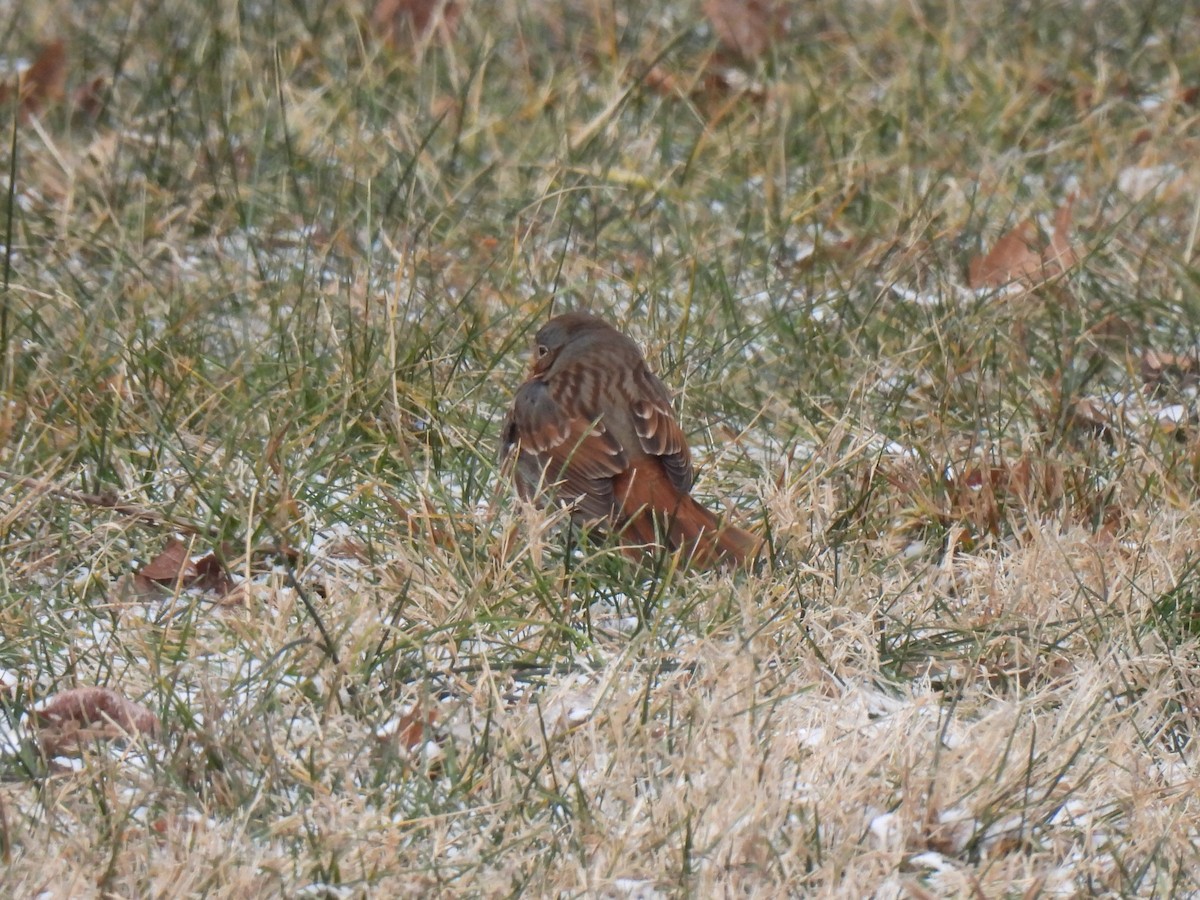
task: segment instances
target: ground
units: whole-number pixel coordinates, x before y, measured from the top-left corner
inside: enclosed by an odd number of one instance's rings
[[[45,2],[11,7],[3,37],[3,304],[0,308],[0,892],[9,897],[150,896],[1168,896],[1200,893],[1200,767],[1190,733],[1197,725],[1200,232],[1200,14],[1188,3],[759,3],[743,17],[727,3],[359,3]],[[669,388],[696,458],[698,500],[765,538],[760,564],[748,571],[693,572],[675,557],[634,564],[610,542],[577,540],[558,511],[524,506],[499,471],[497,432],[540,322],[572,307],[597,312],[632,335]]]

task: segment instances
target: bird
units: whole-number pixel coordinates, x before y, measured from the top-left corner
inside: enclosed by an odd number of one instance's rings
[[[533,341],[533,358],[528,378],[517,391],[502,425],[500,454],[503,469],[513,477],[520,498],[543,505],[548,498],[571,507],[573,521],[587,529],[618,532],[626,555],[640,560],[661,547],[682,552],[685,562],[701,568],[746,565],[756,557],[760,543],[753,533],[721,521],[689,495],[695,479],[690,449],[674,414],[667,388],[648,366],[636,342],[600,318],[580,310],[556,316],[539,329]]]

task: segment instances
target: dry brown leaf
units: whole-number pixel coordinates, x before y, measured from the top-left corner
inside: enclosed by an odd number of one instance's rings
[[[1102,402],[1093,398],[1084,397],[1077,400],[1069,412],[1066,422],[1067,426],[1102,437],[1110,434],[1114,424],[1111,414]]]
[[[971,288],[999,287],[1019,279],[1038,276],[1041,272],[1041,254],[1036,248],[1036,229],[1032,220],[1026,220],[1000,238],[990,252],[983,256],[978,256],[971,260],[968,269],[968,282]]]
[[[756,59],[764,54],[773,43],[783,35],[785,5],[775,0],[704,0],[702,5],[704,13],[712,27],[715,35],[723,48],[747,60]]]
[[[153,737],[159,733],[159,719],[141,704],[130,701],[112,689],[103,687],[84,687],[64,690],[48,700],[42,709],[32,714],[39,742],[46,756],[51,757],[77,752],[84,745],[99,740],[109,740],[142,735]]]
[[[1051,235],[1049,246],[1042,253],[1043,269],[1048,271],[1055,270],[1052,274],[1064,272],[1078,264],[1079,259],[1072,245],[1070,235],[1076,198],[1073,193],[1061,207],[1056,211],[1054,219],[1054,229]]]
[[[433,710],[425,711],[418,706],[402,717],[397,732],[398,741],[406,750],[411,751],[423,744],[429,739],[427,734],[436,722],[436,714]]]
[[[393,749],[402,751],[410,754],[432,739],[432,730],[438,719],[436,711],[432,709],[426,709],[422,704],[418,703],[402,714],[394,727],[389,727],[377,735],[380,741]]]
[[[1035,222],[1031,219],[1022,222],[1001,237],[989,253],[972,258],[968,266],[968,284],[973,289],[1002,287],[1013,282],[1021,281],[1030,286],[1038,284],[1064,272],[1078,263],[1078,256],[1071,243],[1070,234],[1075,199],[1073,195],[1055,212],[1054,229],[1046,246],[1042,247]]]
[[[61,100],[64,95],[67,61],[64,41],[58,39],[44,46],[34,62],[21,78],[20,90],[22,111],[27,114],[36,113],[49,103]]]
[[[161,553],[136,574],[141,578],[172,587],[177,585],[182,589],[192,588],[224,595],[233,590],[234,583],[220,560],[211,552],[197,559],[192,558],[185,543],[175,538],[171,538]]]
[[[945,470],[927,468],[910,458],[889,460],[877,470],[895,489],[894,494],[900,503],[896,519],[904,529],[922,530],[934,526],[947,534],[947,549],[968,550],[986,536],[999,536],[1011,529],[1019,533],[1026,513],[1032,512],[1037,516],[1067,512],[1077,521],[1091,523],[1112,518],[1105,495],[1086,485],[1064,480],[1075,476],[1072,468],[1054,460],[1023,454],[1017,459],[994,458],[969,460]]]
[[[741,71],[733,68],[717,66],[710,66],[700,84],[703,93],[710,99],[731,96],[741,99],[748,99],[761,102],[768,98],[768,88],[762,83],[748,77]]]
[[[686,78],[677,76],[659,64],[652,66],[642,77],[642,83],[649,90],[661,96],[685,96],[703,103],[723,102],[732,98],[747,99],[758,102],[765,101],[769,95],[767,87],[736,68],[715,64],[710,63],[703,70]]]
[[[1148,387],[1155,388],[1171,385],[1179,387],[1185,387],[1195,384],[1200,373],[1200,360],[1193,356],[1183,355],[1156,351],[1151,348],[1143,352],[1141,363],[1141,374]]]
[[[97,76],[78,86],[72,94],[71,107],[75,115],[87,121],[96,121],[104,107],[104,94],[107,87],[107,81],[104,76]]]
[[[643,77],[642,82],[646,88],[660,95],[670,95],[683,92],[680,86],[680,81],[670,72],[660,64],[656,64],[649,69]]]
[[[6,104],[15,92],[18,98],[19,113],[23,117],[38,113],[48,104],[62,100],[65,90],[67,57],[64,43],[60,38],[43,46],[32,65],[20,75],[15,86],[10,84],[0,85],[0,105]]]
[[[444,40],[452,37],[462,13],[462,5],[456,0],[377,0],[371,16],[371,24],[380,38],[395,47],[410,45],[420,41],[437,32]]]
[[[195,578],[190,586],[206,591],[210,591],[224,596],[233,591],[234,585],[223,564],[214,553],[210,552],[198,560],[194,561]]]
[[[185,572],[190,562],[187,547],[182,541],[172,538],[168,542],[165,548],[149,563],[137,573],[143,577],[159,583],[170,583],[186,576]]]

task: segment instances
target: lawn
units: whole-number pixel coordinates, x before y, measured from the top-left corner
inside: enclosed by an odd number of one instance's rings
[[[724,2],[455,1],[426,25],[419,2],[50,1],[10,4],[0,36],[0,268],[0,895],[20,897],[748,896],[1163,896],[1200,894],[1200,669],[1200,88],[1200,10],[1185,2],[795,3],[760,21]],[[699,501],[765,538],[753,569],[699,572],[666,554],[638,565],[610,542],[577,541],[562,511],[523,505],[499,469],[499,429],[541,323],[565,309],[589,309],[629,333],[670,390],[695,460]]]

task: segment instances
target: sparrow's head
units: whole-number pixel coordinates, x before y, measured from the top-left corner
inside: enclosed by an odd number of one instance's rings
[[[552,319],[537,332],[534,339],[533,350],[532,373],[538,375],[547,371],[553,364],[565,347],[572,344],[606,334],[615,334],[620,336],[618,332],[602,320],[590,314],[582,312],[570,312],[558,316]]]

